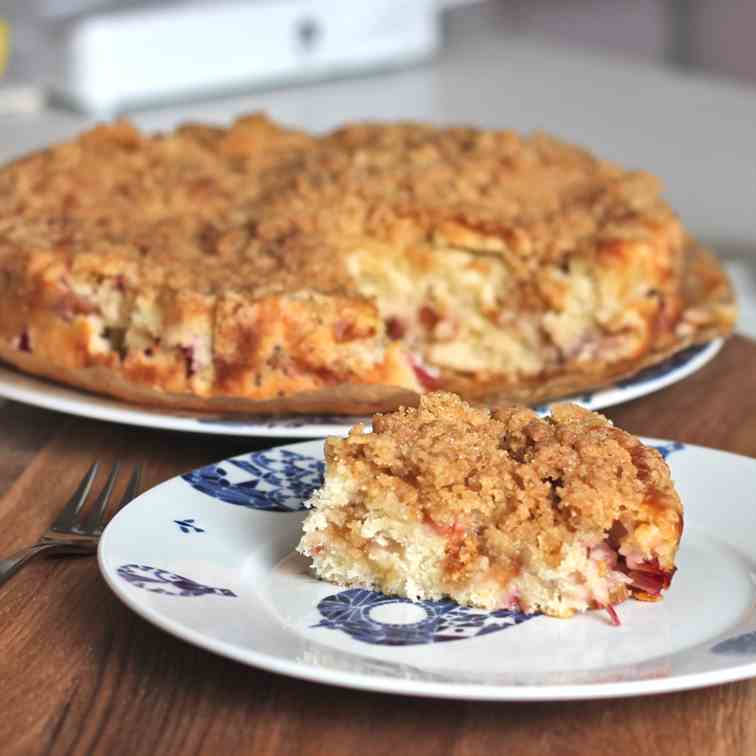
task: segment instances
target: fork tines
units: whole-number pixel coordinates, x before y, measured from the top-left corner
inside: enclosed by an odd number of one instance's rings
[[[50,530],[58,534],[73,534],[87,536],[98,536],[102,531],[108,506],[119,475],[121,465],[118,461],[113,465],[103,488],[94,501],[88,513],[82,511],[99,468],[99,463],[95,462],[87,472],[72,496],[51,526]],[[121,508],[135,497],[139,489],[141,476],[141,465],[136,465],[133,470],[117,508]]]

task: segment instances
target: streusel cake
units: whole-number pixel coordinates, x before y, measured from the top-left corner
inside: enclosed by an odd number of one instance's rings
[[[683,527],[682,507],[661,454],[597,414],[568,403],[554,406],[551,416],[542,419],[526,407],[512,406],[491,411],[475,408],[450,393],[438,392],[422,396],[418,408],[402,408],[393,413],[374,416],[371,433],[358,424],[345,439],[327,439],[324,486],[313,495],[298,551],[310,557],[317,576],[340,585],[368,587],[413,599],[438,599],[447,595],[462,604],[491,610],[507,608],[564,617],[593,608],[607,608],[616,622],[613,606],[632,596],[644,600],[659,600],[675,572],[675,558]]]
[[[99,127],[74,140],[22,158],[0,170],[0,357],[26,370],[125,399],[173,407],[264,412],[363,412],[416,402],[417,395],[439,387],[479,399],[512,398],[530,401],[596,386],[633,372],[689,344],[729,332],[735,316],[730,285],[716,262],[689,238],[650,174],[623,169],[546,135],[403,123],[351,125],[319,137],[284,128],[255,114],[224,128],[190,124],[168,134],[144,135],[125,121]]]

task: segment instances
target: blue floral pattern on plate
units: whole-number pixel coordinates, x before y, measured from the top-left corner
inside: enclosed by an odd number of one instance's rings
[[[236,597],[235,593],[228,589],[208,586],[172,572],[147,565],[131,564],[125,564],[117,568],[117,575],[132,585],[154,593],[182,597],[195,597],[209,595],[228,597]]]
[[[661,378],[683,366],[709,347],[709,343],[691,346],[671,356],[662,362],[648,367],[640,371],[636,374],[624,380],[617,381],[615,385],[620,388],[625,388],[642,384]]]
[[[191,533],[203,533],[206,531],[197,525],[194,518],[186,518],[182,520],[175,520],[173,521],[179,528],[181,532],[186,534]]]
[[[227,503],[265,511],[292,512],[303,511],[305,503],[314,491],[322,485],[324,464],[321,460],[292,451],[274,448],[266,451],[249,454],[245,457],[227,460],[219,464],[212,464],[183,475],[183,479],[198,491]],[[233,482],[228,478],[230,467],[249,475],[240,481]]]
[[[312,627],[338,630],[346,633],[356,640],[376,645],[397,646],[416,645],[461,640],[481,636],[511,628],[538,615],[502,610],[488,613],[464,607],[451,600],[413,602],[408,599],[384,594],[366,589],[348,589],[322,599],[317,607],[323,619]],[[425,615],[417,621],[410,623],[392,623],[382,621],[373,616],[374,610],[393,604],[407,604],[420,609]]]
[[[712,653],[723,655],[756,655],[756,632],[749,632],[722,641],[714,645],[711,649]]]
[[[669,442],[664,444],[655,444],[650,446],[658,451],[659,451],[663,458],[666,459],[670,454],[674,452],[679,451],[685,448],[683,443],[679,442]]]

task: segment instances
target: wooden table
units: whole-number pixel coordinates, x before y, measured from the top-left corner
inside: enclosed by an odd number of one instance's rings
[[[92,558],[39,560],[25,568],[0,591],[0,752],[7,754],[65,753],[140,754],[228,753],[269,754],[491,754],[506,750],[510,754],[756,754],[756,682],[751,681],[656,697],[572,703],[520,704],[456,702],[365,693],[303,682],[242,666],[169,637],[125,608],[107,589]],[[6,402],[0,409],[0,553],[6,554],[31,542],[43,529],[92,460],[146,460],[145,483],[148,487],[185,470],[243,451],[270,445],[270,441],[159,432],[79,419]],[[756,342],[735,336],[712,363],[693,376],[661,392],[606,412],[618,425],[632,432],[677,439],[756,457]]]

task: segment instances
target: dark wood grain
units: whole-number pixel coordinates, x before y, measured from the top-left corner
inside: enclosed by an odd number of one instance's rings
[[[714,447],[749,456],[756,456],[756,360],[754,354],[756,343],[744,337],[734,337],[727,342],[717,357],[692,376],[649,397],[644,397],[605,412],[616,424],[633,433],[680,440],[685,442]]]
[[[756,682],[746,682],[657,697],[575,703],[509,704],[440,701],[351,691],[298,681],[236,664],[173,639],[132,614],[106,588],[92,559],[57,559],[33,563],[0,590],[0,752],[7,754],[191,754],[195,753],[304,754],[455,754],[459,756],[505,752],[512,754],[694,754],[756,754]],[[2,555],[35,539],[92,459],[146,461],[145,484],[150,486],[187,469],[246,450],[268,446],[270,441],[159,432],[78,419],[7,403],[0,407],[0,551]],[[710,365],[686,380],[659,393],[606,412],[617,424],[635,433],[677,439],[756,456],[756,343],[736,336]]]

